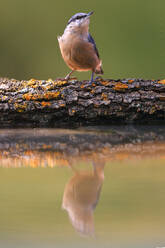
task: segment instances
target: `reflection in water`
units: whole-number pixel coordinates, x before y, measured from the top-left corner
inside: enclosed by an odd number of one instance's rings
[[[72,168],[74,171],[74,175],[69,181],[66,185],[65,188],[63,197],[62,208],[67,211],[72,224],[76,231],[77,231],[83,235],[88,236],[94,236],[94,225],[93,212],[98,202],[103,181],[104,181],[104,167],[105,161],[98,161],[93,163],[93,171],[76,171]]]
[[[56,247],[60,248],[93,247],[100,247],[145,248],[161,246],[165,245],[165,216],[164,212],[165,204],[165,127],[162,132],[146,127],[145,132],[133,130],[121,130],[121,126],[116,127],[117,132],[112,130],[99,132],[95,131],[90,132],[74,130],[69,131],[51,129],[45,130],[0,130],[0,248],[28,248],[41,248]],[[81,239],[75,235],[74,231],[85,236],[94,236],[94,225],[97,229],[98,239]],[[99,207],[94,214],[94,210],[99,199],[105,171],[106,175],[106,182],[104,186]],[[70,174],[70,178],[64,190],[68,175],[69,165],[75,165],[74,174]],[[59,205],[62,205],[66,212],[60,210]],[[93,224],[97,219],[97,227]],[[91,161],[96,161],[91,167]],[[62,193],[63,195],[63,203],[61,203]],[[106,172],[103,168],[106,163]]]

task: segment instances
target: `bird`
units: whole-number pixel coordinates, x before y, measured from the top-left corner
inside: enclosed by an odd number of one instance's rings
[[[83,236],[94,236],[94,223],[93,212],[97,204],[99,199],[102,186],[104,179],[104,169],[105,161],[99,161],[97,162],[93,162],[93,171],[79,171],[75,170],[72,166],[70,167],[74,170],[74,174],[66,185],[64,191],[62,203],[62,208],[67,211],[72,224],[76,231]]]
[[[94,40],[89,32],[89,28],[90,18],[93,13],[93,10],[92,12],[86,13],[77,13],[70,18],[62,36],[57,36],[61,53],[63,58],[65,62],[71,70],[71,72],[64,78],[69,81],[71,74],[75,71],[92,71],[92,73],[90,82],[92,83],[94,79],[94,74],[103,74],[102,64],[96,44]]]

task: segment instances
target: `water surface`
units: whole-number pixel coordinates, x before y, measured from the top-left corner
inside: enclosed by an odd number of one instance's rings
[[[49,248],[54,247],[131,247],[159,247],[165,245],[165,154],[164,127],[142,127],[92,127],[84,129],[71,130],[57,129],[0,130],[0,243],[2,248],[31,247]]]

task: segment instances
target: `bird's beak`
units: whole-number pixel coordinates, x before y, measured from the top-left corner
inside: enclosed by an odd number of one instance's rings
[[[90,11],[87,15],[87,17],[90,17],[94,12],[93,10],[91,13]]]

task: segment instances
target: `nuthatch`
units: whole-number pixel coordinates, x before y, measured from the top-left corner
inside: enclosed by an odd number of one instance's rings
[[[58,36],[58,40],[62,56],[64,60],[69,67],[72,71],[65,77],[65,79],[69,79],[71,74],[75,71],[87,71],[92,70],[91,83],[93,80],[94,73],[99,74],[103,74],[103,71],[101,65],[102,65],[96,45],[94,40],[90,34],[88,30],[89,30],[90,17],[93,13],[94,12],[91,12],[87,13],[78,13],[74,15],[70,18],[62,36]]]

